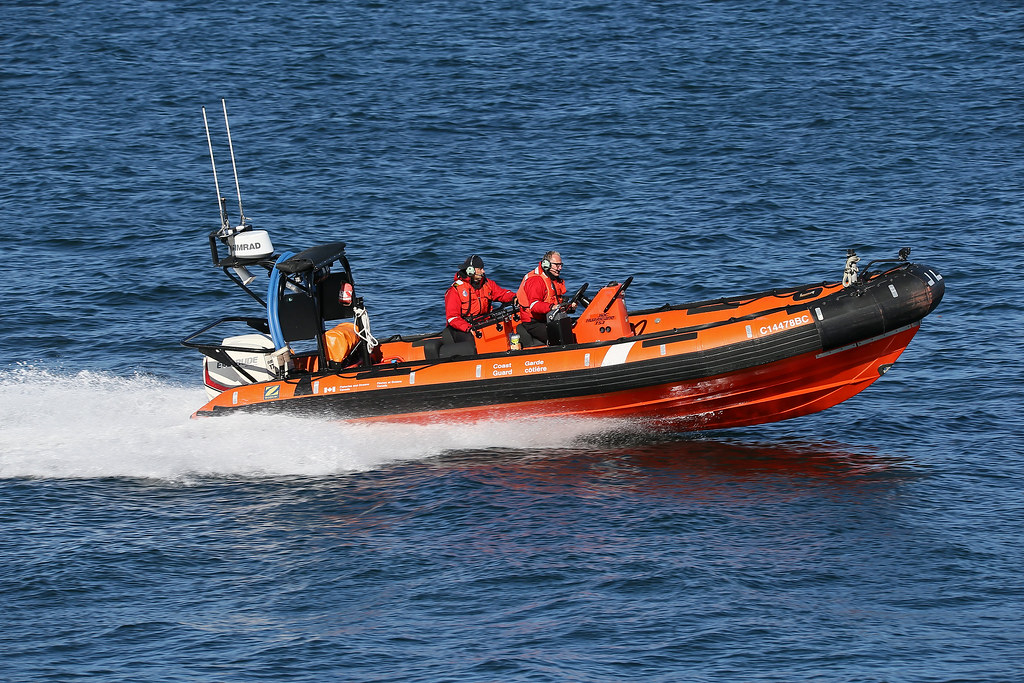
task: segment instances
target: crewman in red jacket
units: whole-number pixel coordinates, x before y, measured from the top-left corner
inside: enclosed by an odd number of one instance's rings
[[[453,283],[447,290],[445,296],[445,313],[447,321],[446,332],[450,334],[452,342],[456,343],[474,340],[468,319],[491,311],[492,302],[510,303],[516,298],[516,294],[501,287],[496,283],[486,277],[484,262],[480,256],[474,255],[466,259],[461,268],[455,275]]]
[[[567,288],[561,276],[563,264],[560,252],[550,251],[543,255],[537,268],[527,273],[523,279],[517,293],[523,327],[528,336],[526,344],[532,340],[547,345],[548,335],[546,320],[547,314],[554,307],[562,303]]]

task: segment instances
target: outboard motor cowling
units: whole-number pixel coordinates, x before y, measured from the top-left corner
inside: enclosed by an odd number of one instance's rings
[[[272,380],[277,376],[278,366],[275,357],[275,344],[269,336],[261,334],[248,334],[223,339],[223,346],[244,348],[252,350],[240,351],[225,350],[225,353],[258,382]],[[208,396],[212,399],[225,390],[251,383],[250,379],[241,374],[236,367],[204,356],[204,382]]]

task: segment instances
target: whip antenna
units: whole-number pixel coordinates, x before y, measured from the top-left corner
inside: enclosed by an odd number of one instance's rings
[[[222,230],[228,227],[228,219],[224,203],[225,201],[220,192],[217,172],[212,145],[205,105],[202,109],[204,124],[215,182],[215,188],[217,195],[219,212]]]
[[[240,220],[238,225],[244,228],[246,220],[242,208],[240,189],[232,142],[228,120],[225,100],[222,97],[222,105],[229,146],[229,148],[236,187],[236,191],[238,200]]]

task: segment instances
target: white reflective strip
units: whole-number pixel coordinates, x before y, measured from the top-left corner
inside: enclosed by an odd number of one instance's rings
[[[482,375],[482,366],[477,364],[476,369],[476,377],[481,379]]]
[[[746,331],[746,335],[748,339],[752,338],[753,335],[751,325],[746,325],[745,329]]]
[[[319,381],[315,381],[312,386],[313,392],[315,394],[319,393]]]
[[[663,356],[666,354],[666,345],[661,343],[660,348],[660,355]]]
[[[591,355],[590,353],[586,353],[584,359],[584,363],[585,367],[589,367],[590,365],[590,361]]]
[[[409,379],[409,383],[410,385],[415,384],[415,378],[416,372],[414,371],[410,373]]]
[[[815,308],[816,317],[817,317],[819,321],[823,321],[823,315],[821,310],[819,306]]]
[[[233,392],[232,399],[232,404],[234,405],[238,403],[238,392],[236,391],[237,392]]]
[[[889,289],[893,298],[898,298],[898,294],[896,289],[893,284],[889,284]]]
[[[628,353],[636,342],[629,342],[627,343],[617,344],[611,347],[605,355],[601,363],[602,367],[624,363]]]

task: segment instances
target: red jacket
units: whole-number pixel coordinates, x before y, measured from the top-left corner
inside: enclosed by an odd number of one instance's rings
[[[563,279],[559,277],[551,277],[539,266],[525,275],[517,292],[517,296],[521,309],[521,317],[524,322],[542,322],[546,320],[546,315],[554,305],[561,303],[566,292],[566,287]]]
[[[479,287],[473,286],[470,279],[460,272],[455,275],[453,283],[447,290],[445,296],[445,313],[448,325],[458,330],[468,332],[472,328],[466,318],[489,312],[493,301],[504,303],[509,303],[515,299],[515,293],[504,289],[491,280],[485,277]]]

